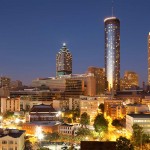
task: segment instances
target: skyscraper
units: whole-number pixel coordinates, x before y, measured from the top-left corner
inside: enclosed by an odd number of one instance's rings
[[[63,46],[57,54],[56,57],[56,76],[63,75],[72,74],[72,55],[67,48],[65,43],[63,43]]]
[[[148,40],[148,85],[150,85],[150,33],[149,31]]]
[[[111,18],[107,18],[104,20],[105,26],[105,73],[107,85],[108,91],[112,91],[110,90],[116,91],[120,90],[120,22],[118,18],[114,17],[109,17]]]

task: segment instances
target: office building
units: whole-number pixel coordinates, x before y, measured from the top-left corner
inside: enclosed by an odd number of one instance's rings
[[[63,46],[57,54],[56,57],[56,76],[63,75],[72,74],[72,55],[69,51],[65,43],[64,42]]]
[[[146,134],[150,134],[150,114],[130,114],[126,115],[126,129],[131,132],[133,132],[132,126],[134,125],[132,124],[137,124],[143,128],[143,130]]]
[[[85,111],[90,117],[90,122],[93,122],[95,118],[98,113],[98,109],[99,103],[98,99],[96,97],[84,96],[80,96],[80,101],[79,105],[80,115],[82,115]]]
[[[53,100],[53,104],[52,102],[53,106],[53,108],[57,111],[64,111],[69,109],[69,100],[65,99],[61,99],[59,100]]]
[[[124,76],[123,80],[122,78],[121,86],[122,90],[135,89],[137,89],[139,85],[139,78],[138,74],[132,71],[125,71]]]
[[[126,108],[123,104],[123,100],[115,99],[106,99],[108,100],[104,100],[104,111],[105,115],[111,117],[113,119],[118,119],[123,118],[126,114]]]
[[[150,113],[148,105],[144,104],[127,104],[126,106],[126,110],[127,114],[139,114]]]
[[[37,79],[32,81],[32,86],[35,87],[39,87],[43,85],[48,86],[51,90],[51,92],[62,92],[64,93],[63,98],[63,100],[66,96],[66,98],[71,97],[79,97],[79,95],[83,95],[94,96],[96,95],[96,78],[95,78],[93,73],[87,73],[85,74],[78,74],[62,75],[58,76],[60,77],[54,78],[43,78]],[[58,99],[57,97],[56,99]]]
[[[120,89],[120,22],[118,18],[114,17],[110,17],[105,19],[104,18],[105,28],[105,73],[107,85],[108,91],[119,91]]]
[[[104,94],[105,90],[105,69],[104,68],[92,67],[88,67],[88,71],[86,72],[91,73],[93,73],[95,77],[96,81],[96,95]]]

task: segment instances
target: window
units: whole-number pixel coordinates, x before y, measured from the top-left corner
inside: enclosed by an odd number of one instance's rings
[[[9,144],[13,144],[13,141],[9,141]]]
[[[7,144],[7,141],[3,140],[2,143],[3,144]]]
[[[9,148],[9,150],[13,150],[13,148]]]

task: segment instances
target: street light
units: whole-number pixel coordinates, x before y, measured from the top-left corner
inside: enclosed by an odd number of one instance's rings
[[[63,112],[59,111],[58,112],[56,115],[56,118],[57,116],[59,120],[60,118],[62,113]]]
[[[36,131],[35,135],[39,141],[41,147],[41,141],[44,137],[43,132],[42,134],[42,129],[39,125],[38,127],[37,125],[36,129],[35,133]]]
[[[20,121],[20,119],[18,118],[17,119],[16,117],[15,122],[17,125]]]

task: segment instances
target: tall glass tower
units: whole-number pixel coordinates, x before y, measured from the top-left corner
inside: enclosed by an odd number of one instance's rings
[[[72,55],[67,48],[66,44],[64,43],[63,42],[63,46],[57,54],[56,57],[56,76],[71,74],[72,74]]]
[[[104,18],[105,28],[105,71],[106,83],[107,87],[106,87],[108,91],[119,91],[120,89],[120,22],[118,18],[114,17],[110,17],[105,19]]]

